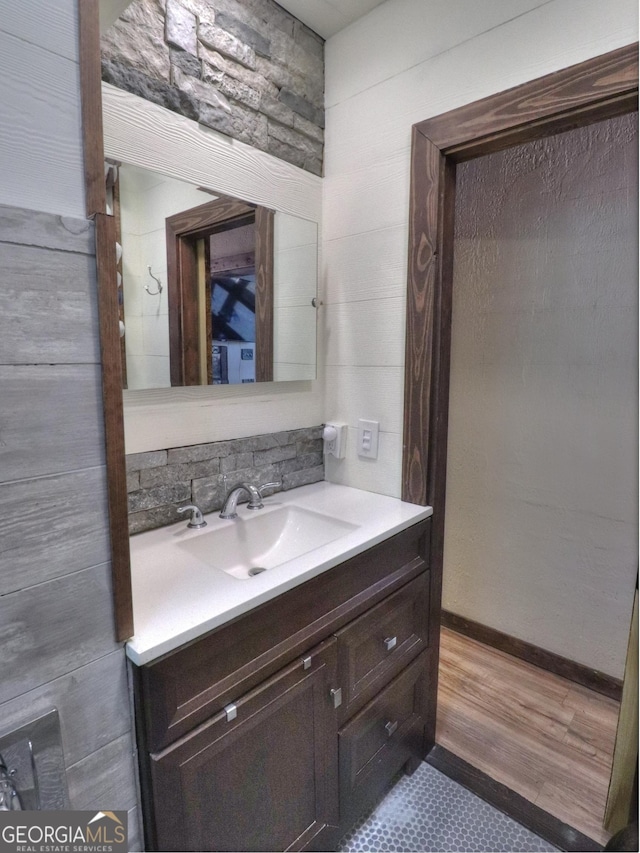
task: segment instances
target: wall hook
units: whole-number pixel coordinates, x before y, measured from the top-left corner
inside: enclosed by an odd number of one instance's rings
[[[147,269],[151,278],[157,283],[158,289],[156,292],[152,292],[149,288],[149,285],[145,285],[144,288],[146,292],[153,296],[161,294],[163,289],[160,279],[153,275],[151,269],[151,265],[148,265]]]

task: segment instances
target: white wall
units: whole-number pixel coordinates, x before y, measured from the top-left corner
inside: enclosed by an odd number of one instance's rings
[[[346,460],[328,460],[327,474],[331,480],[399,496],[401,480],[404,341],[411,124],[637,40],[637,0],[485,0],[388,0],[372,12],[326,42],[326,136],[323,223],[323,272],[326,306],[322,312],[326,363],[326,395],[325,420],[344,420],[350,425],[350,450]],[[360,416],[381,421],[379,460],[359,460],[355,452],[356,422]]]
[[[254,148],[223,136],[177,114],[109,85],[103,84],[103,103],[106,155],[127,163],[162,172],[166,175],[320,223],[322,179]],[[323,385],[321,381],[302,380],[241,386],[192,387],[164,390],[124,392],[126,453],[131,453],[204,442],[214,441],[316,425],[323,421]],[[320,351],[318,376],[321,370],[322,356]]]
[[[454,293],[443,607],[454,612],[617,677],[622,678],[637,565],[637,432],[638,316],[637,117],[636,113],[471,161],[458,167],[454,264]]]

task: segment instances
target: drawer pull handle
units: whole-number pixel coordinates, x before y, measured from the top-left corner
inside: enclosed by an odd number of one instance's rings
[[[310,656],[306,656],[302,659],[303,669],[307,670],[311,668],[312,664],[312,657]]]
[[[237,716],[237,706],[233,702],[224,707],[227,722],[233,721]]]
[[[390,737],[394,734],[398,727],[398,721],[392,722],[388,721],[385,726],[388,737]]]
[[[335,688],[330,690],[330,694],[333,700],[334,708],[338,708],[342,703],[342,692],[341,688]]]
[[[385,647],[387,651],[391,651],[397,644],[397,636],[392,636],[394,637],[389,637],[385,638],[384,643]]]

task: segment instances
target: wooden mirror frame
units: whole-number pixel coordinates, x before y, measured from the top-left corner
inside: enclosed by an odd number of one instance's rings
[[[403,500],[433,507],[431,546],[432,600],[439,615],[441,596],[444,540],[453,268],[456,163],[633,111],[638,109],[638,47],[635,43],[413,125],[412,134],[411,173],[410,192],[402,492]],[[435,714],[440,621],[437,617],[431,623],[432,681],[431,745],[435,743]]]
[[[128,640],[134,633],[131,581],[122,387],[121,349],[119,329],[119,311],[115,246],[116,238],[115,218],[107,213],[106,186],[105,182],[101,84],[101,61],[99,15],[99,0],[78,0],[80,84],[81,89],[82,125],[87,218],[93,219],[95,230],[98,298],[106,456],[106,465],[111,551],[111,570],[116,640]]]

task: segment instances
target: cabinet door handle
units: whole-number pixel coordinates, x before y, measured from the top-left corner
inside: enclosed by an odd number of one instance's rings
[[[338,708],[342,703],[342,692],[341,688],[334,688],[330,690],[330,694],[333,700],[334,708]]]
[[[392,636],[394,637],[389,637],[385,638],[384,643],[385,647],[387,651],[391,651],[397,644],[397,636]]]
[[[390,737],[394,734],[398,727],[398,721],[391,722],[390,721],[385,724],[385,729],[387,733],[388,737]]]

